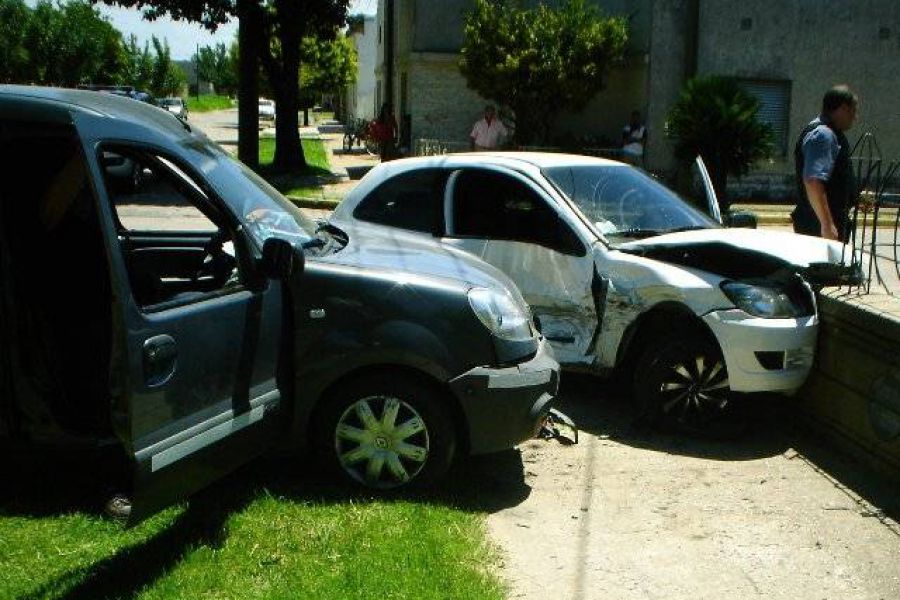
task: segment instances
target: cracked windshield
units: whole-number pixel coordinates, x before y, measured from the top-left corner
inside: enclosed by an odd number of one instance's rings
[[[609,238],[642,238],[672,232],[719,227],[717,223],[689,205],[673,192],[638,170],[625,166],[578,166],[552,167],[544,170],[545,176],[576,205],[602,235]]]

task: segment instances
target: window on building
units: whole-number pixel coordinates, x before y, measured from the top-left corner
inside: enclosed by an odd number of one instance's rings
[[[785,156],[788,150],[790,102],[791,81],[765,80],[744,80],[739,83],[743,89],[758,99],[760,104],[759,113],[759,119],[764,123],[769,124],[772,128],[774,136],[774,146],[773,151],[775,155]]]

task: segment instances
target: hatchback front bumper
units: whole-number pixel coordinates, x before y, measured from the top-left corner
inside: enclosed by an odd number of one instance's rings
[[[796,390],[804,383],[812,366],[818,330],[818,321],[816,316],[786,319],[770,319],[754,317],[739,309],[712,312],[702,317],[715,335],[722,350],[728,373],[730,388],[736,392],[788,392]]]

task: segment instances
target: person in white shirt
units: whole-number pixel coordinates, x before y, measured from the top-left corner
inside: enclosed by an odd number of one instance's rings
[[[629,162],[638,163],[642,162],[645,142],[646,144],[646,128],[641,119],[641,113],[636,110],[631,113],[630,122],[623,128],[622,139],[623,146],[622,151],[625,157]]]
[[[470,147],[474,150],[489,150],[498,148],[505,139],[508,133],[502,122],[496,115],[495,107],[491,105],[486,105],[484,113],[484,118],[476,122],[470,135]]]

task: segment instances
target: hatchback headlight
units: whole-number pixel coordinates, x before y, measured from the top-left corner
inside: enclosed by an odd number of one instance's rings
[[[775,288],[736,282],[726,282],[721,285],[722,292],[739,308],[751,315],[766,318],[796,318],[804,315],[804,308],[796,304],[785,291]]]
[[[501,339],[513,341],[527,340],[533,337],[530,321],[530,317],[526,309],[522,307],[507,293],[485,288],[472,288],[468,294],[469,302],[477,317],[494,336]]]

